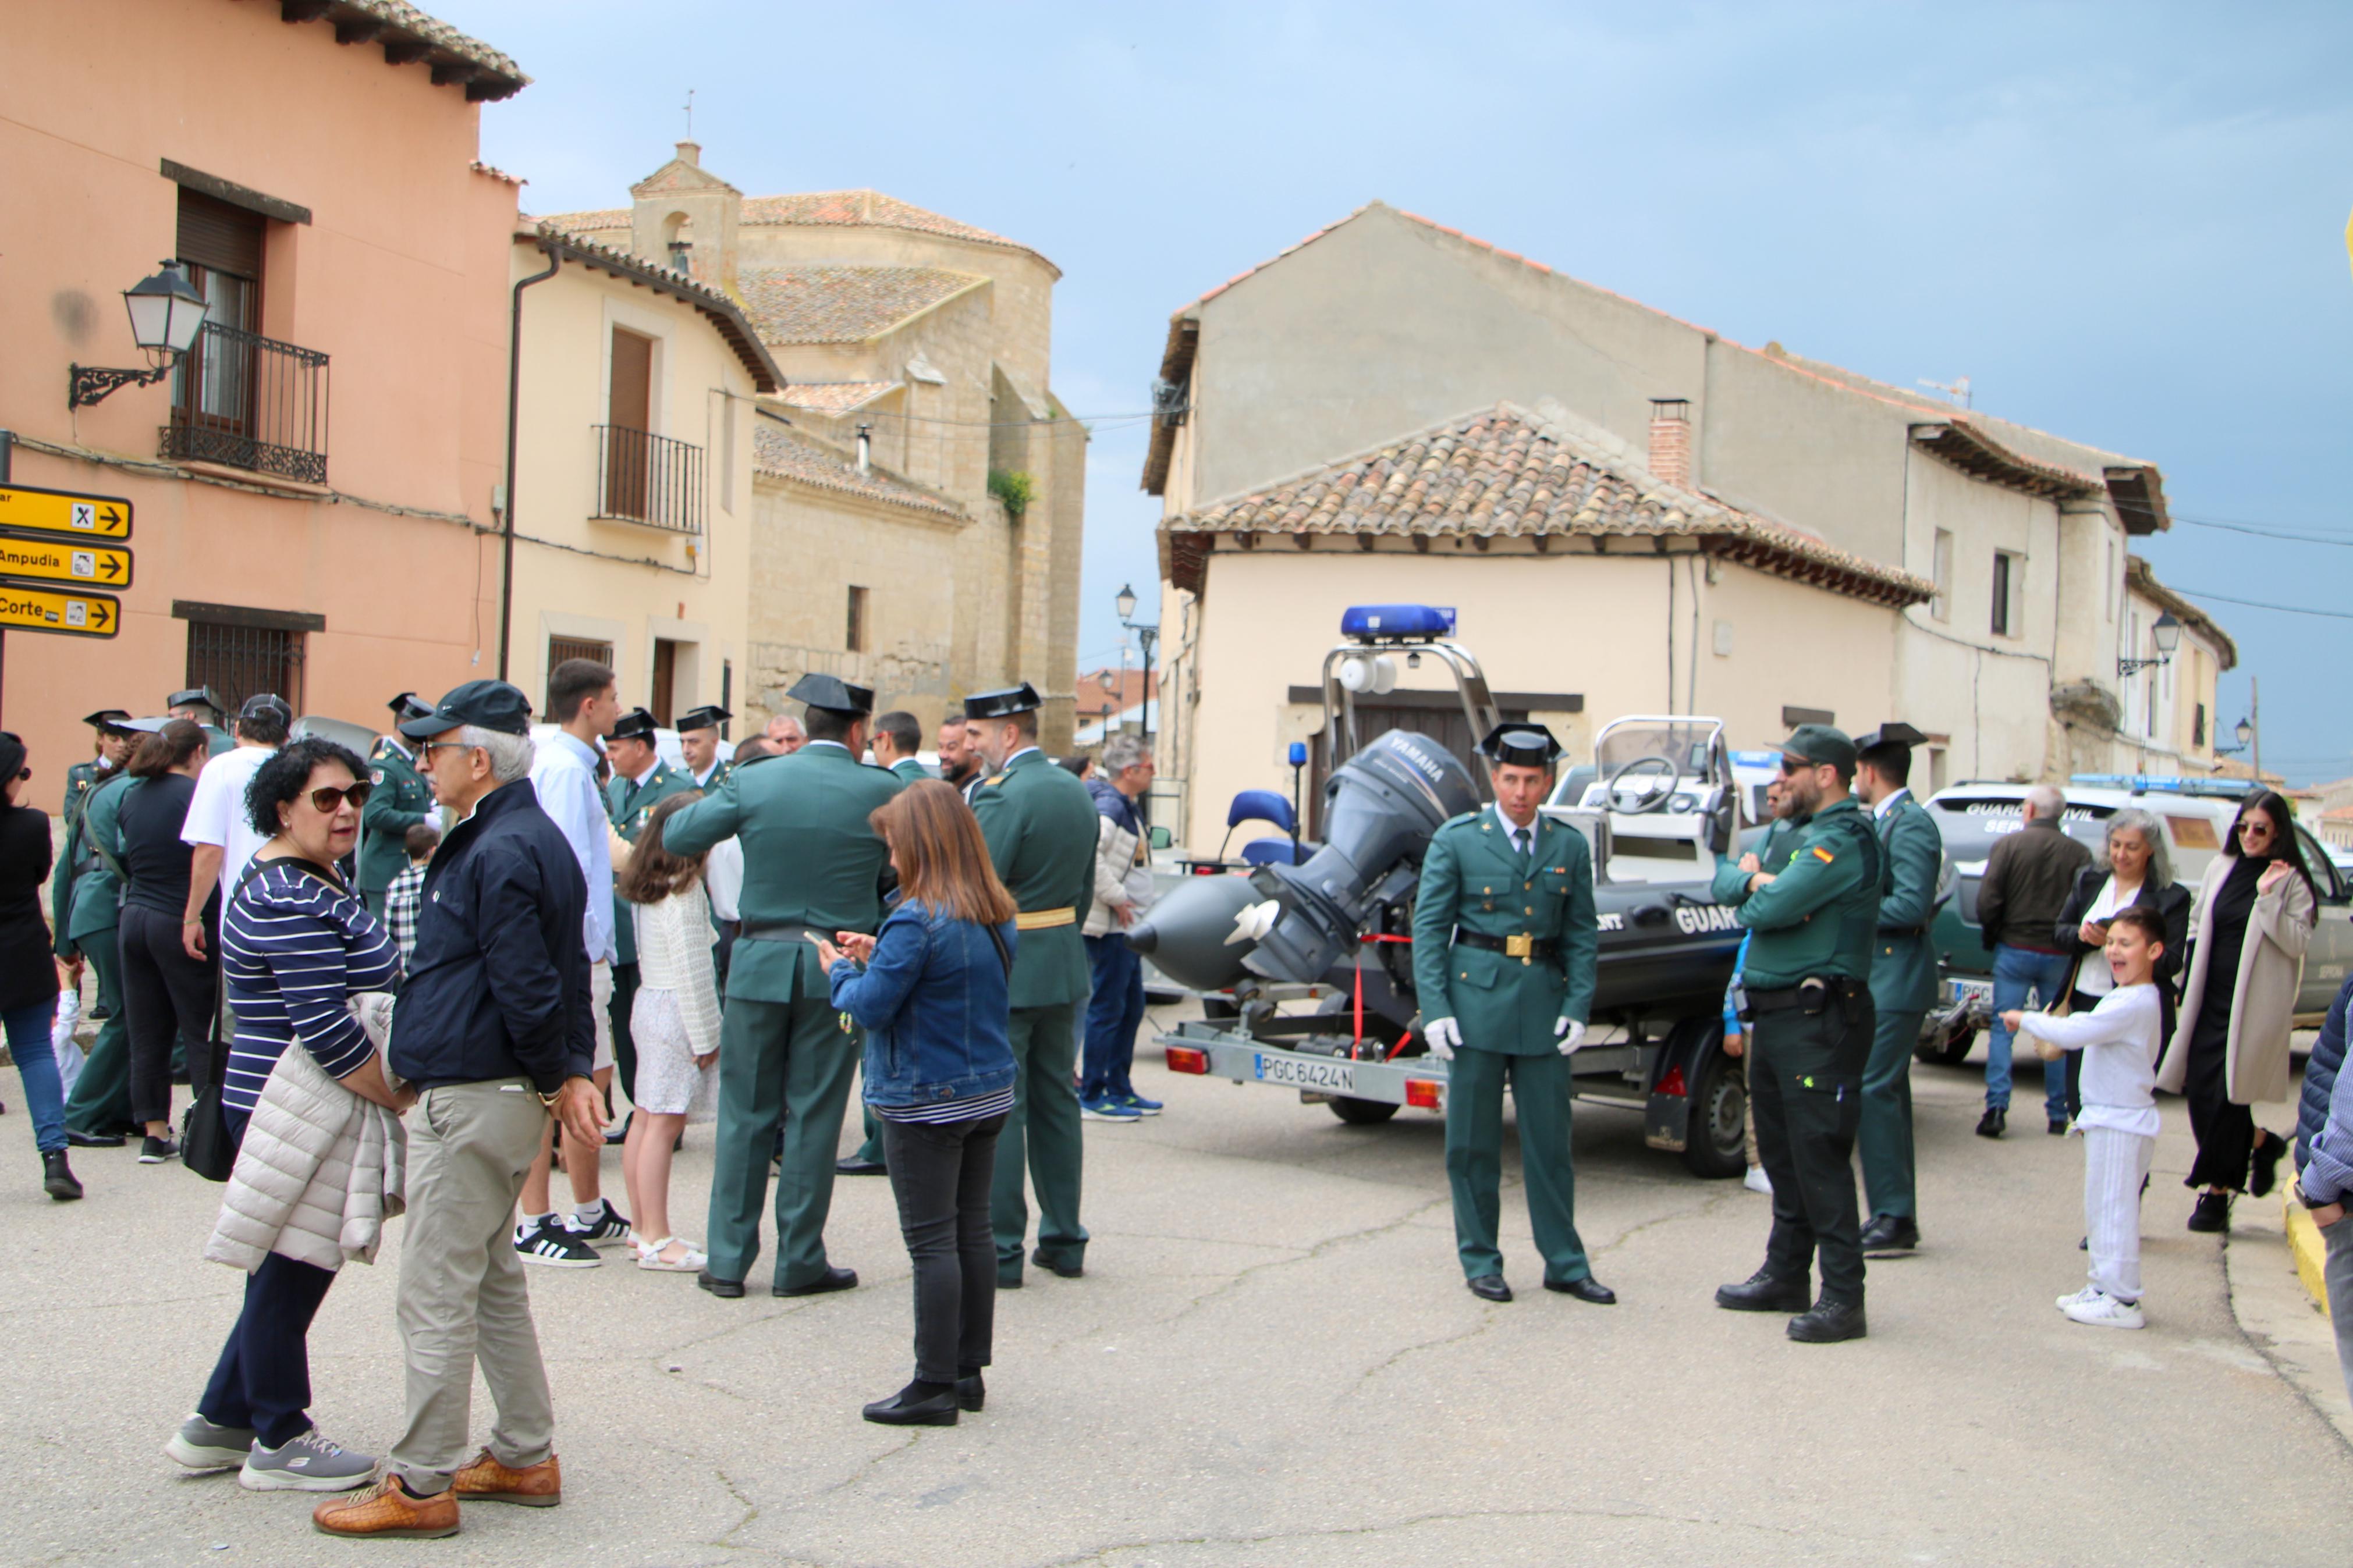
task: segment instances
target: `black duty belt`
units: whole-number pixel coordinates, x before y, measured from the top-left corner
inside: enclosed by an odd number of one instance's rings
[[[1884,937],[1911,937],[1924,934],[1928,928],[1925,925],[1884,926],[1876,927],[1876,934]]]
[[[835,933],[813,927],[804,922],[757,922],[743,921],[738,924],[737,940],[784,942],[801,942],[813,935],[830,941]]]
[[[1844,977],[1809,977],[1793,986],[1769,989],[1749,988],[1746,991],[1748,1016],[1794,1010],[1813,1014],[1823,1012],[1831,999],[1847,999],[1868,993],[1868,982]]]
[[[1526,964],[1537,960],[1552,962],[1557,959],[1558,948],[1556,940],[1522,933],[1501,937],[1458,928],[1453,938],[1456,944],[1501,953]]]

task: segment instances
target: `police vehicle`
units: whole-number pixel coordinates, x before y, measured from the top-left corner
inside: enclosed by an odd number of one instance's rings
[[[1449,1064],[1425,1053],[1409,958],[1412,902],[1421,854],[1436,827],[1482,801],[1468,768],[1430,737],[1399,729],[1362,739],[1355,694],[1394,688],[1398,656],[1434,659],[1451,674],[1472,734],[1484,734],[1501,719],[1475,656],[1453,637],[1453,611],[1419,605],[1350,607],[1324,667],[1324,726],[1335,756],[1322,797],[1321,837],[1240,874],[1197,876],[1169,889],[1128,938],[1166,976],[1203,996],[1205,1016],[1157,1035],[1171,1069],[1290,1089],[1350,1123],[1383,1122],[1405,1106],[1441,1110]],[[1745,1082],[1738,1062],[1723,1055],[1721,1006],[1743,931],[1709,891],[1717,855],[1733,845],[1747,816],[1721,721],[1705,717],[1632,717],[1605,727],[1589,760],[1565,770],[1543,811],[1587,836],[1594,855],[1599,948],[1597,997],[1587,1046],[1573,1058],[1578,1098],[1640,1111],[1651,1146],[1679,1152],[1697,1174],[1729,1177],[1742,1172]]]

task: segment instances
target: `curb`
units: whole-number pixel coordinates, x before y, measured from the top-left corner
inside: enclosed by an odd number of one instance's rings
[[[2324,1315],[2329,1310],[2324,1268],[2327,1246],[2306,1210],[2289,1192],[2282,1194],[2283,1215],[2289,1246],[2304,1287]]]

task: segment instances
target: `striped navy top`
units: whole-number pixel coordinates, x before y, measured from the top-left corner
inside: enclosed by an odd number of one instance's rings
[[[893,1122],[939,1124],[977,1120],[1011,1111],[1015,1098],[1015,1089],[1009,1086],[1000,1093],[946,1103],[892,1107],[869,1105],[877,1117]]]
[[[322,879],[303,862],[284,858],[266,862],[238,888],[221,921],[219,958],[237,1029],[226,1064],[223,1106],[250,1113],[279,1057],[298,1037],[330,1077],[341,1078],[364,1064],[375,1047],[350,1007],[350,996],[394,988],[401,970],[397,948],[356,895]]]

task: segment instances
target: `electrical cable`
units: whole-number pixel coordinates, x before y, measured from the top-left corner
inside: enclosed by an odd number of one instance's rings
[[[2290,613],[2318,617],[2353,620],[2353,612],[2281,605],[2236,597],[2206,591],[2176,587],[2172,590],[2185,596],[2284,613]]]

